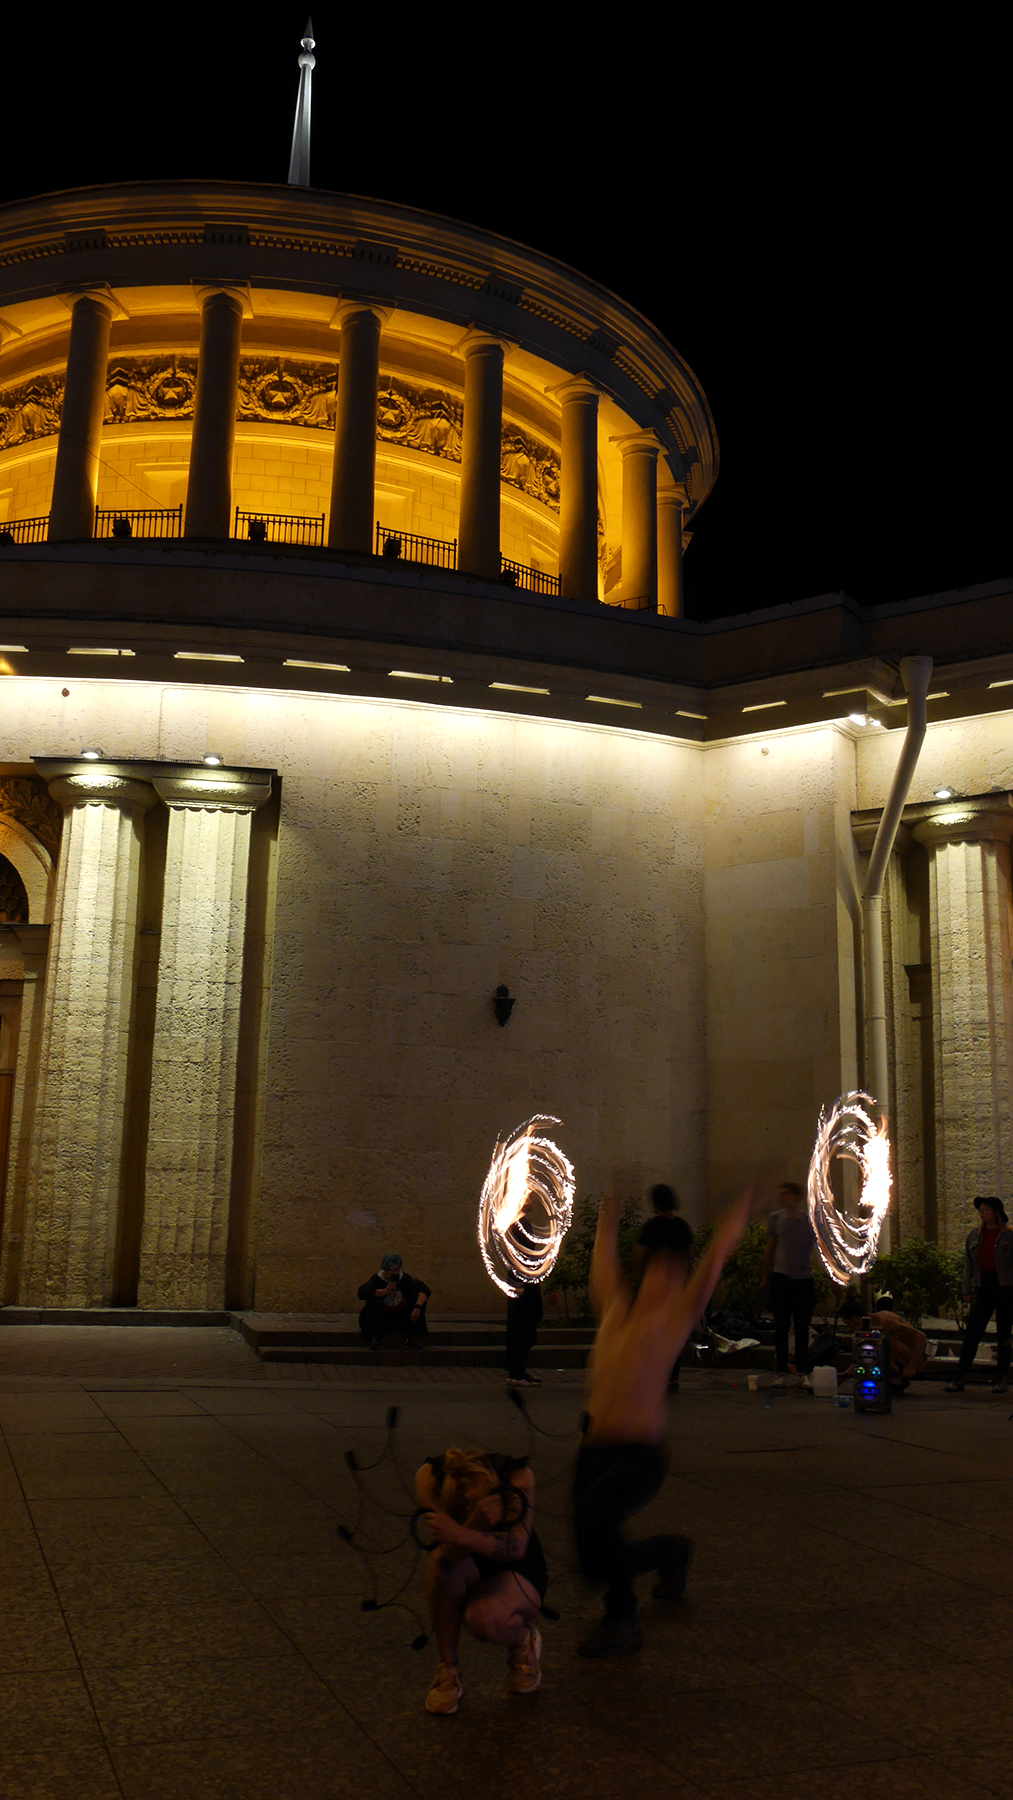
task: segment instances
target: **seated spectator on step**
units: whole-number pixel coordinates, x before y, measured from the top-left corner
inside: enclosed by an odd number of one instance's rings
[[[909,1386],[912,1379],[925,1373],[928,1337],[893,1311],[882,1309],[866,1314],[859,1297],[854,1291],[849,1291],[841,1302],[839,1317],[842,1323],[856,1333],[861,1330],[861,1321],[868,1316],[871,1329],[888,1333],[890,1353],[890,1387],[894,1393],[901,1393]],[[854,1362],[839,1374],[841,1379],[853,1375]]]
[[[383,1256],[379,1271],[358,1288],[358,1298],[365,1303],[359,1316],[359,1329],[371,1350],[381,1349],[384,1339],[391,1333],[403,1333],[405,1347],[416,1349],[427,1335],[426,1304],[432,1292],[424,1282],[403,1272],[401,1258],[395,1252]]]

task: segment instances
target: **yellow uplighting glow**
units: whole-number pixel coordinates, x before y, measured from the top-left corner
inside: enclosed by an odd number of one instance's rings
[[[452,678],[442,675],[417,671],[392,670],[388,672],[390,678],[419,680],[452,684]]]
[[[347,673],[351,670],[348,665],[325,662],[308,661],[300,659],[285,659],[282,666],[317,670]]]
[[[245,660],[241,655],[232,653],[220,653],[201,651],[177,651],[174,655],[174,659],[187,660],[202,660],[220,662],[241,663]]]
[[[744,706],[741,711],[745,714],[787,705],[786,700],[781,699],[762,703],[756,703]]]
[[[492,689],[546,696],[551,692],[545,688],[528,686],[506,682],[491,682],[488,686]]]
[[[642,710],[642,703],[620,698],[600,696],[588,693],[586,700],[593,703],[613,705]]]
[[[133,657],[136,653],[131,649],[123,649],[96,647],[70,647],[66,653],[72,655],[120,656]]]

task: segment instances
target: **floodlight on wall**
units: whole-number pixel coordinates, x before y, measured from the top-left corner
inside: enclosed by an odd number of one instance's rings
[[[206,752],[203,757],[204,764],[217,767],[222,765],[224,760],[222,756],[216,752]]]
[[[103,751],[98,748],[83,748],[81,752],[81,757],[86,760],[92,761],[101,760],[103,756]]]
[[[934,797],[939,800],[949,800],[955,798],[955,791],[951,786],[945,785],[941,785],[933,789]]]

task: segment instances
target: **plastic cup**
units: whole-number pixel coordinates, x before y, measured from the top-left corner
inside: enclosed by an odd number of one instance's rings
[[[756,1392],[758,1387],[758,1374],[750,1373],[747,1378],[748,1384],[748,1388],[750,1392]]]

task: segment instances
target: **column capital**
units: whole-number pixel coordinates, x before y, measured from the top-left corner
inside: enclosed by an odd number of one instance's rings
[[[6,342],[24,335],[21,328],[9,320],[0,315],[0,347]]]
[[[943,803],[938,810],[914,825],[913,834],[917,841],[930,847],[948,843],[987,841],[1009,843],[1013,837],[1013,800],[1007,795],[1001,798],[997,796],[990,805],[976,809],[973,804],[962,803],[958,800]]]
[[[664,447],[658,435],[652,429],[645,429],[611,436],[609,441],[618,447],[623,457],[635,453],[650,453],[656,456],[660,455]]]
[[[659,505],[677,505],[684,510],[689,506],[689,497],[685,484],[673,482],[663,482],[659,480],[657,499]]]
[[[254,812],[269,798],[272,790],[271,780],[261,781],[213,776],[197,769],[153,778],[153,787],[158,796],[172,809],[197,810],[219,812]]]
[[[390,299],[368,296],[355,296],[349,295],[338,299],[333,309],[329,322],[329,328],[340,331],[345,323],[354,317],[366,313],[371,314],[377,321],[381,329],[386,326],[395,308],[395,304]]]
[[[472,324],[452,347],[452,354],[466,358],[471,354],[480,350],[498,348],[503,352],[504,358],[516,347],[515,341],[508,339]]]
[[[73,808],[92,805],[105,805],[127,811],[146,812],[155,802],[155,792],[149,783],[121,775],[110,765],[88,763],[56,776],[48,782],[49,794],[63,806]]]
[[[219,296],[225,297],[236,303],[240,308],[244,319],[251,319],[253,315],[252,302],[249,283],[227,281],[217,282],[213,281],[203,283],[193,282],[193,290],[199,307],[202,311],[207,302]]]
[[[580,372],[548,386],[545,390],[546,396],[556,399],[563,403],[567,401],[582,399],[593,400],[597,403],[600,398],[601,389],[585,374]]]
[[[57,298],[72,314],[77,304],[83,300],[90,300],[105,311],[110,320],[117,321],[129,319],[130,315],[111,288],[106,283],[76,284],[62,290]]]

